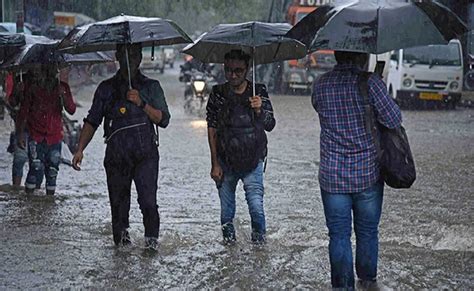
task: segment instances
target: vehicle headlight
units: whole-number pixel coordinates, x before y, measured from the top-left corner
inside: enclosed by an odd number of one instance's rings
[[[301,83],[302,81],[302,79],[300,75],[296,73],[292,73],[290,76],[290,82],[295,83]]]
[[[409,78],[407,78],[403,80],[403,86],[408,88],[409,87],[413,86],[412,85],[412,80]]]
[[[457,90],[459,87],[459,83],[456,81],[452,81],[449,86],[449,89],[452,90]]]
[[[196,92],[198,93],[202,93],[203,89],[204,91],[205,86],[205,82],[203,81],[194,81],[193,84],[193,86]]]
[[[314,76],[310,75],[308,77],[308,82],[311,83],[314,81]]]

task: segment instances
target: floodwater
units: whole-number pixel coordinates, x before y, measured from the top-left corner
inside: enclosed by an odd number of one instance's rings
[[[158,200],[161,217],[160,249],[157,255],[144,251],[142,218],[133,189],[130,232],[134,246],[118,249],[113,246],[110,211],[104,171],[102,164],[105,149],[100,128],[86,151],[81,173],[63,165],[58,180],[57,195],[47,198],[43,190],[28,196],[22,191],[13,191],[9,185],[12,157],[6,151],[10,121],[0,121],[0,259],[0,289],[11,289],[87,287],[128,289],[149,288],[213,288],[329,289],[330,281],[327,248],[328,240],[317,178],[319,159],[319,123],[308,96],[272,96],[278,126],[269,135],[269,155],[265,178],[265,202],[269,242],[262,248],[250,244],[250,221],[242,188],[238,188],[236,223],[238,243],[233,246],[223,246],[219,224],[219,202],[214,184],[209,177],[210,163],[205,120],[183,114],[183,85],[177,82],[177,70],[168,69],[164,75],[153,75],[161,80],[173,117],[168,128],[160,131],[160,166]],[[379,280],[386,289],[474,289],[474,283],[474,143],[474,110],[458,109],[454,111],[403,111],[404,121],[418,168],[418,179],[410,190],[397,190],[386,188],[380,234]],[[74,88],[75,94],[83,106],[74,116],[81,121],[90,105],[94,87]]]

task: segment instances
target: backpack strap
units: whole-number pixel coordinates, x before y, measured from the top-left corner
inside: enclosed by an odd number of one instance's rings
[[[370,133],[374,142],[376,149],[378,158],[380,158],[381,152],[380,142],[378,138],[377,129],[377,123],[375,119],[375,116],[372,105],[370,104],[369,95],[369,90],[368,81],[372,73],[366,72],[361,72],[358,77],[358,88],[359,92],[363,98],[363,105],[365,114],[364,119],[365,126],[366,130]]]

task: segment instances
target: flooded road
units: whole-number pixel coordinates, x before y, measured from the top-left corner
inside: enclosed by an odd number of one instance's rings
[[[113,246],[110,211],[104,171],[102,163],[105,149],[100,128],[86,151],[81,173],[63,165],[58,179],[57,195],[47,198],[43,190],[27,197],[23,191],[14,191],[9,187],[12,156],[7,153],[9,121],[1,121],[0,156],[0,288],[29,288],[107,287],[124,289],[153,288],[218,288],[325,289],[330,288],[329,263],[327,251],[328,240],[317,177],[319,158],[319,123],[308,96],[272,96],[278,126],[269,135],[269,155],[265,178],[265,202],[269,242],[262,248],[250,244],[250,221],[241,184],[238,188],[236,222],[238,244],[230,247],[222,245],[219,223],[219,202],[214,184],[209,177],[210,163],[205,120],[183,114],[183,85],[177,82],[177,70],[167,70],[164,75],[151,75],[160,79],[165,90],[172,117],[169,127],[160,131],[160,166],[158,200],[161,217],[160,250],[156,256],[144,251],[142,218],[133,189],[130,217],[130,232],[134,245],[128,248],[117,249]],[[418,169],[418,178],[413,187],[407,190],[386,189],[380,237],[379,281],[388,288],[399,289],[437,288],[442,289],[474,289],[474,281],[474,110],[459,109],[454,111],[403,111],[403,117]],[[89,108],[94,86],[73,90],[83,106],[74,117],[81,120]]]

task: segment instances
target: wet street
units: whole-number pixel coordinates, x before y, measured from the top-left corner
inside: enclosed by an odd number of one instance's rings
[[[57,195],[48,198],[43,189],[28,197],[23,190],[13,191],[10,186],[12,156],[6,152],[12,122],[0,120],[0,289],[63,288],[85,287],[131,289],[176,287],[193,289],[238,288],[245,290],[259,288],[282,289],[330,289],[329,261],[327,249],[328,240],[317,177],[319,158],[319,123],[308,96],[271,96],[278,126],[269,135],[269,154],[265,177],[265,202],[269,242],[262,248],[250,244],[250,221],[242,187],[238,188],[236,223],[238,244],[231,246],[222,245],[219,223],[219,201],[214,184],[210,178],[210,162],[205,120],[183,113],[183,86],[178,81],[178,70],[166,69],[164,75],[151,75],[160,79],[165,91],[172,116],[169,128],[160,131],[160,166],[158,200],[161,217],[160,250],[156,255],[144,251],[142,216],[137,203],[135,189],[132,195],[130,234],[135,245],[119,249],[113,247],[110,211],[103,162],[105,148],[100,128],[86,151],[81,173],[63,165],[59,174]],[[456,110],[403,111],[404,124],[407,130],[418,171],[417,180],[410,190],[396,190],[386,187],[380,237],[379,281],[388,289],[474,289],[474,110],[461,108]],[[72,89],[82,106],[74,116],[81,121],[90,106],[95,86]]]

